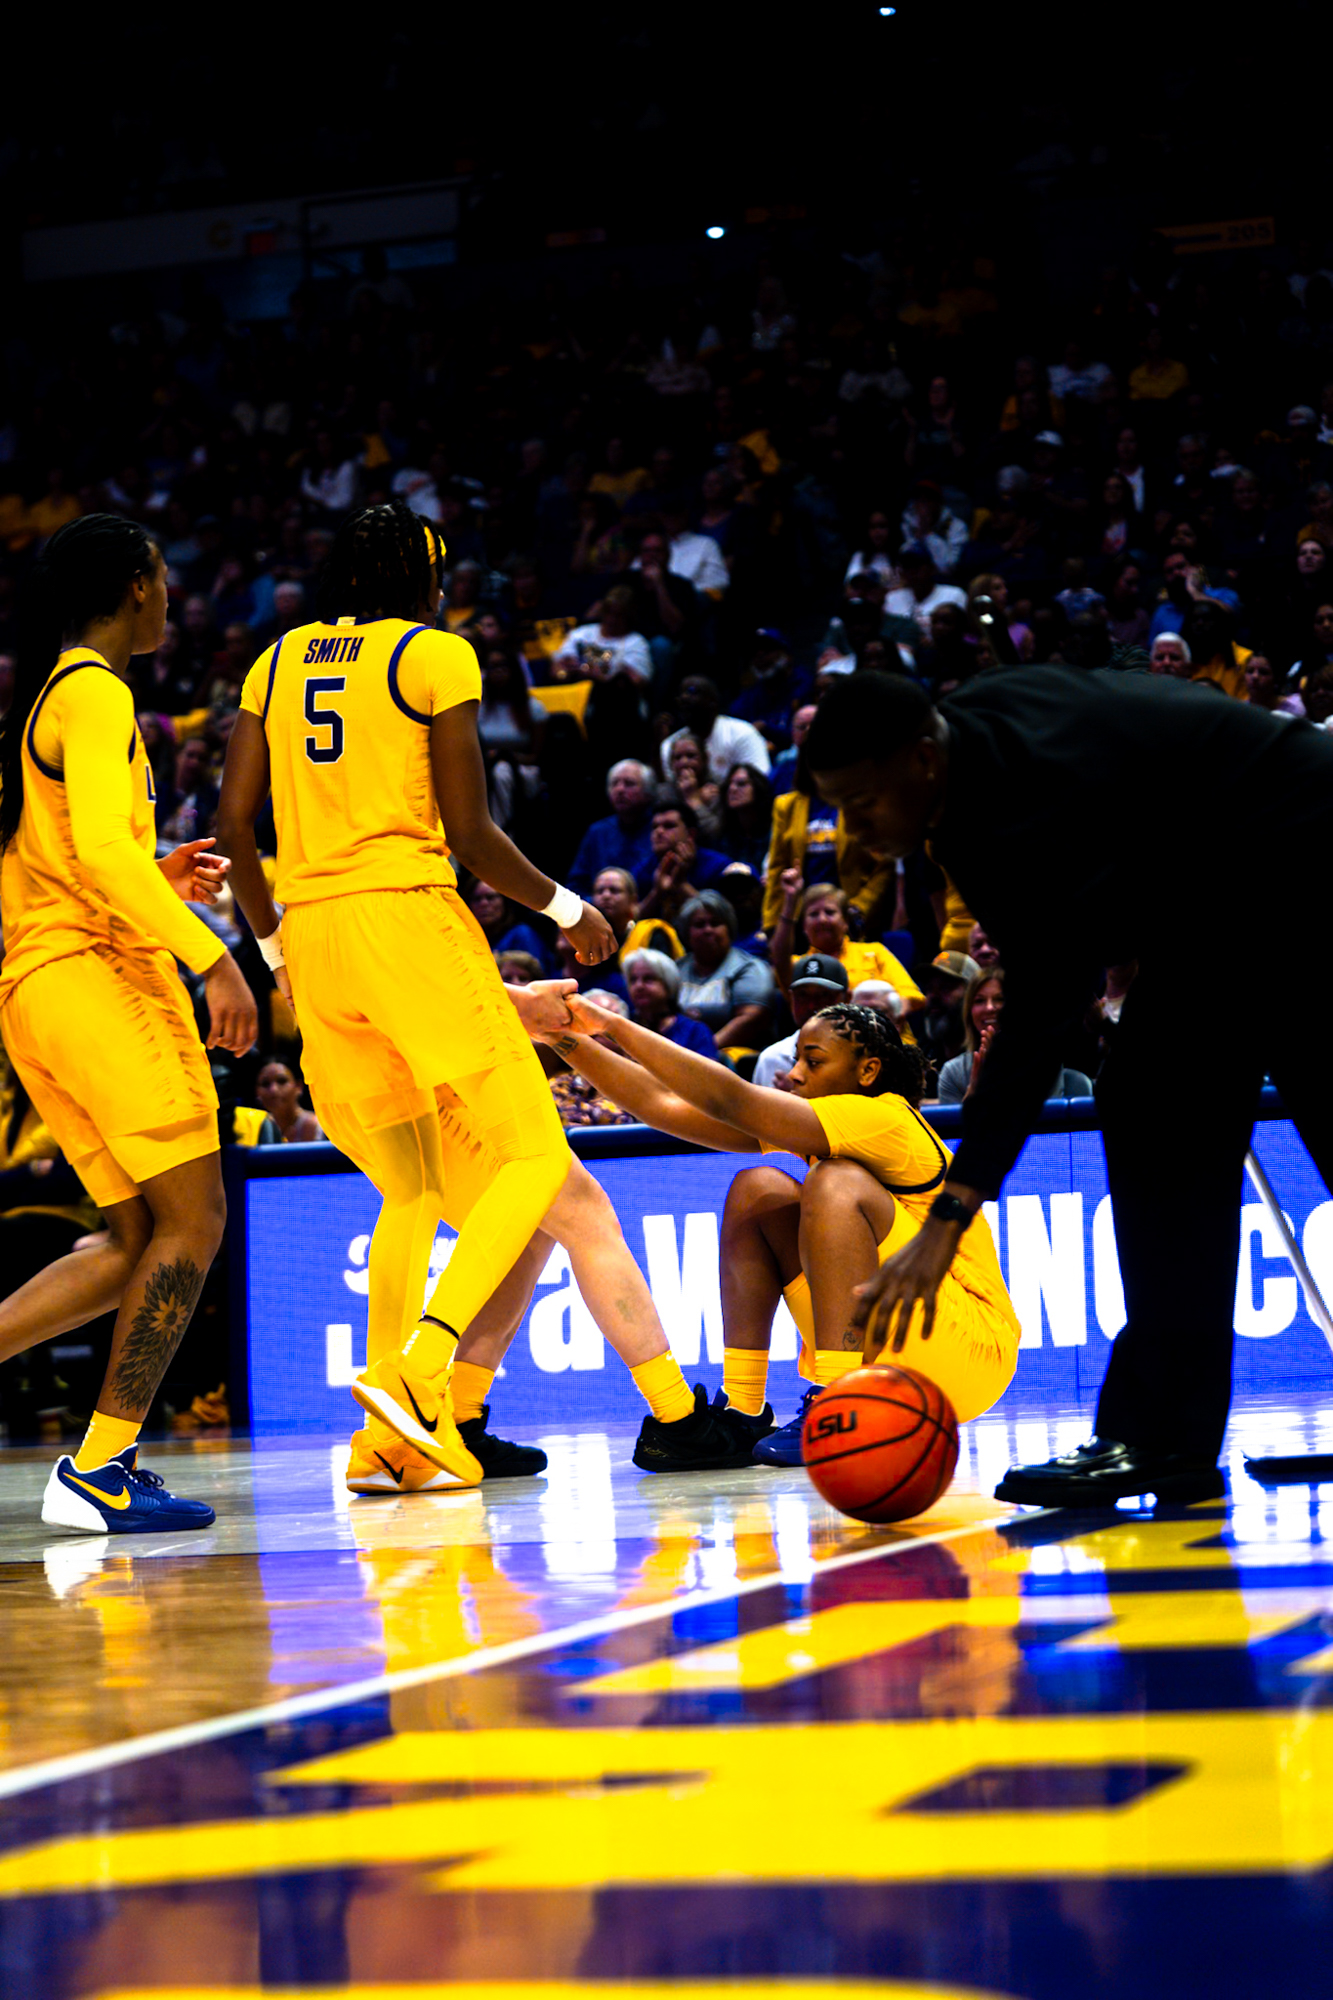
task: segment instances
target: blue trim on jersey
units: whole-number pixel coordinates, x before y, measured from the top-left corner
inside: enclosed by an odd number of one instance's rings
[[[387,671],[389,691],[394,702],[400,711],[410,719],[427,727],[433,718],[428,714],[422,714],[410,706],[401,694],[398,684],[398,669],[400,659],[408,643],[422,632],[430,629],[422,624],[410,630],[400,639],[390,658]]]
[[[274,645],[270,666],[268,684],[261,717],[261,726],[265,726],[273,694],[277,667],[282,641],[281,637]]]
[[[50,692],[66,677],[84,667],[100,667],[109,672],[113,672],[109,665],[97,658],[73,663],[52,675],[39,695],[30,714],[27,730],[27,746],[31,757],[39,770],[52,781],[63,783],[63,769],[47,764],[36,750],[34,736],[35,726],[43,705]],[[133,756],[133,738],[130,753],[131,761]]]

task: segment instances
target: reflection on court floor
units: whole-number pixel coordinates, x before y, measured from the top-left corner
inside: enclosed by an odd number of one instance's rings
[[[1260,1490],[1244,1477],[1240,1450],[1327,1446],[1331,1412],[1293,1406],[1245,1412],[1234,1434],[1232,1499],[1176,1513],[1019,1514],[985,1497],[1012,1452],[1041,1455],[1086,1430],[1076,1412],[972,1427],[959,1486],[911,1529],[870,1531],[831,1515],[797,1472],[654,1481],[632,1473],[627,1436],[551,1438],[548,1479],[468,1494],[346,1504],[334,1447],[229,1444],[175,1455],[175,1482],[216,1495],[221,1526],[195,1543],[135,1547],[46,1538],[26,1501],[45,1473],[36,1455],[0,1459],[0,1567],[14,1640],[0,1676],[0,1991],[47,2000],[254,2000],[261,1994],[472,2000],[710,2000],[725,1989],[801,2000],[970,1996],[1139,2000],[1327,1989],[1333,1951],[1333,1578],[1333,1489]]]

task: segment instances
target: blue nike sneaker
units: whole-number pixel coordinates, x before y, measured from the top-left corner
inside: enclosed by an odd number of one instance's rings
[[[751,1449],[753,1462],[785,1467],[803,1465],[802,1434],[805,1418],[813,1401],[822,1391],[820,1386],[814,1385],[805,1392],[797,1415],[786,1424],[773,1430],[756,1441]]]
[[[205,1528],[215,1522],[214,1510],[204,1503],[179,1498],[168,1491],[160,1475],[137,1466],[137,1446],[131,1446],[96,1469],[79,1473],[72,1456],[62,1456],[53,1468],[44,1494],[41,1517],[44,1523],[100,1535],[155,1532]]]

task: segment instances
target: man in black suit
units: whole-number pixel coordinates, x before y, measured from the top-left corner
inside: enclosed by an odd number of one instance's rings
[[[971,1215],[997,1192],[1037,1118],[1066,1033],[1083,1017],[1108,965],[1140,964],[1097,1088],[1128,1315],[1106,1369],[1092,1442],[1045,1465],[1011,1469],[998,1496],[1039,1505],[1101,1505],[1138,1492],[1190,1503],[1224,1491],[1217,1463],[1229,1405],[1242,1172],[1262,1074],[1272,1075],[1326,1183],[1333,1184],[1333,1084],[1318,1057],[1327,980],[1315,977],[1254,1036],[1199,995],[1195,942],[1226,933],[1238,914],[1271,950],[1326,954],[1325,905],[1333,843],[1333,740],[1309,724],[1249,707],[1205,686],[1138,674],[1037,667],[986,673],[938,704],[905,676],[852,675],[824,698],[805,745],[821,793],[842,810],[848,832],[885,858],[910,855],[924,839],[1000,952],[1006,973],[1005,1012],[971,1099],[949,1181],[914,1241],[882,1267],[861,1305],[869,1359],[919,1302],[931,1317],[935,1292]],[[1167,1081],[1183,1055],[1207,1086],[1186,1106],[1169,1103]]]

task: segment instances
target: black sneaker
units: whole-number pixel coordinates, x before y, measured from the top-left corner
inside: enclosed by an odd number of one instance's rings
[[[729,1469],[749,1465],[752,1440],[733,1427],[721,1391],[710,1405],[703,1385],[695,1385],[695,1410],[675,1422],[661,1422],[650,1414],[645,1417],[633,1454],[633,1464],[643,1471],[656,1473]]]
[[[457,1428],[467,1447],[482,1466],[483,1479],[535,1476],[545,1471],[548,1464],[547,1455],[539,1448],[517,1444],[488,1434],[489,1405],[483,1405],[480,1416],[458,1423]]]
[[[741,1411],[728,1403],[719,1413],[721,1421],[734,1436],[744,1440],[751,1452],[760,1439],[767,1437],[775,1428],[775,1417],[771,1406],[766,1403],[760,1413],[754,1414]]]

